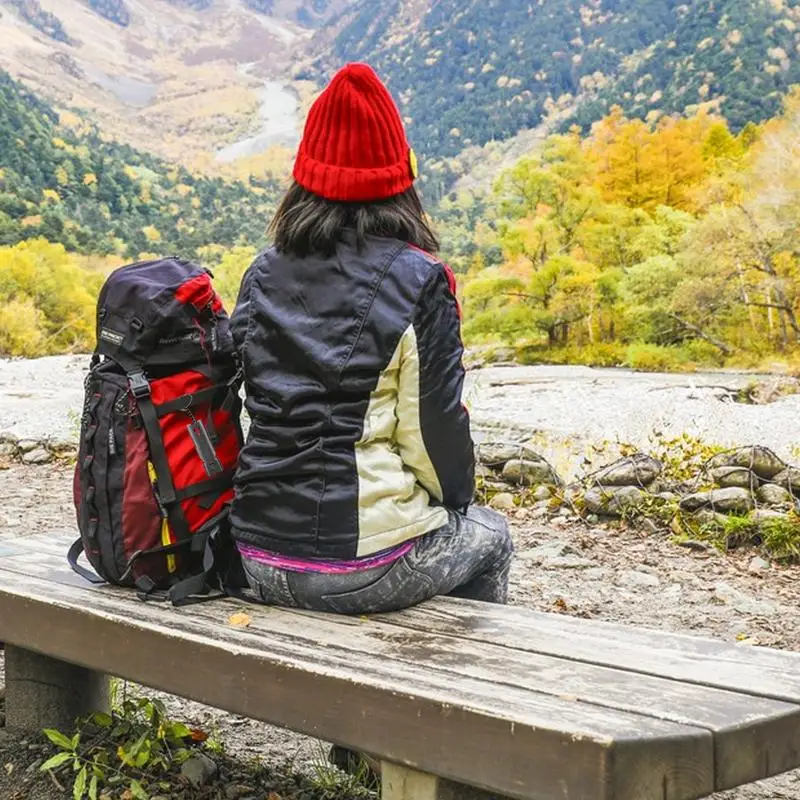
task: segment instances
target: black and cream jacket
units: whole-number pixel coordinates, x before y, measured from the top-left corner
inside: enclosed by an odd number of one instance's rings
[[[460,509],[471,503],[474,487],[474,459],[468,414],[462,402],[463,374],[459,312],[452,272],[436,258],[397,239],[370,238],[360,253],[349,235],[333,257],[288,258],[271,248],[258,256],[244,277],[231,325],[245,371],[246,407],[252,423],[239,462],[231,520],[236,540],[273,552],[301,558],[352,559],[371,555],[445,525],[448,508]]]

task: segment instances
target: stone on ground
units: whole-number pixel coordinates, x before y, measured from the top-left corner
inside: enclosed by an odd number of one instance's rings
[[[769,480],[786,468],[786,464],[771,450],[765,447],[756,445],[756,446],[741,447],[715,455],[709,461],[707,465],[709,471],[718,467],[743,467],[751,470],[760,478]]]
[[[696,511],[703,508],[709,508],[715,511],[726,513],[746,513],[753,509],[754,505],[753,497],[747,489],[735,487],[729,487],[691,494],[683,498],[680,503],[681,508],[686,511]]]
[[[788,467],[772,477],[772,482],[787,489],[787,490],[800,493],[800,468],[794,467]]]
[[[793,495],[785,487],[772,483],[761,485],[757,492],[757,498],[760,502],[768,505],[777,506],[791,505],[793,501]]]
[[[605,489],[596,488],[588,490],[585,494],[583,500],[585,510],[589,513],[604,516],[621,516],[626,509],[633,508],[641,504],[647,495],[643,490],[633,486],[618,486]]]
[[[510,483],[529,486],[550,485],[559,485],[560,481],[551,466],[544,460],[514,459],[506,463],[502,472],[502,477]]]
[[[663,468],[661,462],[650,456],[641,453],[620,460],[611,464],[592,476],[592,482],[598,486],[631,486],[642,487],[647,486],[659,477]]]
[[[719,486],[724,488],[737,487],[741,488],[752,489],[759,485],[759,481],[758,476],[752,471],[745,467],[725,466],[712,469],[709,474],[713,481]]]
[[[217,775],[218,769],[217,765],[213,760],[203,753],[198,752],[190,757],[181,767],[181,774],[196,788],[202,787],[208,783]]]
[[[52,455],[43,447],[38,447],[27,451],[22,451],[21,460],[24,464],[32,465],[49,463],[52,459]]]
[[[489,502],[489,506],[495,510],[508,511],[515,509],[516,505],[514,496],[510,493],[504,492],[493,496]]]
[[[535,451],[525,445],[512,443],[481,443],[476,446],[476,459],[479,463],[491,467],[501,467],[509,461],[521,459],[534,462],[544,461]]]

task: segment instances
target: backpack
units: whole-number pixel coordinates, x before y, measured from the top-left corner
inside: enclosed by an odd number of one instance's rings
[[[228,508],[233,496],[232,480],[242,442],[240,389],[242,374],[237,364],[228,318],[219,295],[213,289],[210,271],[174,257],[125,265],[112,273],[100,291],[97,307],[97,345],[86,380],[78,459],[74,479],[74,499],[80,536],[67,554],[71,567],[87,580],[137,588],[141,599],[170,599],[177,605],[215,590],[224,595],[226,584],[244,586],[241,564],[227,526]],[[82,551],[97,575],[77,563]]]

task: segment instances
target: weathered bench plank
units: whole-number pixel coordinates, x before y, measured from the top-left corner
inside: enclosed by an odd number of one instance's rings
[[[247,629],[234,629],[224,622],[239,605],[226,601],[181,610],[138,603],[127,591],[90,588],[63,566],[64,539],[0,540],[0,639],[14,642],[14,629],[25,647],[370,752],[384,759],[516,797],[637,800],[696,797],[800,766],[800,656],[594,622],[444,599],[403,613],[364,620],[262,608],[248,609],[253,620]],[[29,632],[48,611],[85,644],[104,642],[101,655],[82,656],[80,642]],[[161,671],[131,654],[156,647]],[[721,670],[739,679],[734,691],[718,677]],[[780,700],[774,698],[774,678],[784,675]],[[202,665],[190,681],[182,662]],[[229,685],[209,685],[224,675]],[[16,621],[3,619],[14,608]]]
[[[343,617],[323,617],[305,612],[292,612],[305,618],[299,625],[291,616],[259,618],[253,621],[253,629],[285,634],[287,641],[299,638],[328,647],[343,643],[355,653],[379,653],[394,662],[424,663],[463,678],[476,678],[495,685],[517,687],[561,698],[703,728],[714,733],[717,790],[732,788],[800,765],[800,705],[758,697],[744,697],[734,692],[630,672],[449,636],[385,624],[388,618],[374,618],[368,623]]]
[[[6,641],[233,711],[374,753],[385,760],[514,797],[548,800],[555,798],[663,800],[700,797],[713,791],[713,736],[707,731],[466,678],[457,680],[430,667],[390,663],[386,658],[273,637],[199,619],[193,609],[176,610],[159,605],[137,604],[127,593],[111,590],[92,591],[62,584],[54,598],[53,585],[0,568],[0,637]],[[252,609],[253,618],[294,616],[296,627],[304,618],[284,611]],[[223,619],[238,606],[222,601],[216,605]]]
[[[514,649],[576,660],[641,674],[668,678],[701,686],[713,687],[800,704],[800,653],[728,643],[710,639],[553,614],[547,614],[508,606],[502,615],[483,615],[478,604],[444,598],[434,608],[412,609],[397,617],[385,616],[386,624],[498,645]]]

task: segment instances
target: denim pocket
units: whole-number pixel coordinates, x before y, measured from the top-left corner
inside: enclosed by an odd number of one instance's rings
[[[325,604],[327,610],[338,614],[349,615],[391,612],[414,606],[434,596],[436,592],[433,582],[428,576],[411,568],[403,557],[384,575],[368,585],[349,591],[328,593],[320,596],[320,600]]]
[[[243,558],[242,562],[246,578],[251,588],[261,599],[264,604],[293,608],[298,606],[290,588],[286,571],[251,560]]]

